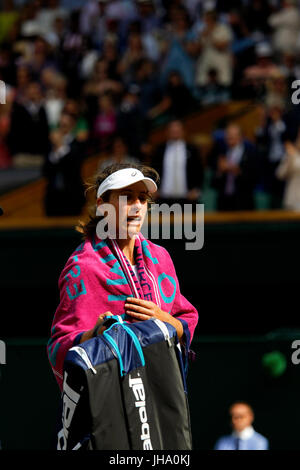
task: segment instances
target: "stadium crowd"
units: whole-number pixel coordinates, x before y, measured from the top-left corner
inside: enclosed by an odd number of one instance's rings
[[[292,83],[300,77],[300,0],[109,0],[31,0],[3,0],[0,15],[0,79],[6,84],[6,104],[0,105],[0,169],[40,167],[48,180],[45,208],[48,215],[64,215],[80,213],[84,203],[80,173],[81,163],[88,154],[105,153],[109,161],[144,161],[161,167],[164,155],[149,145],[148,136],[153,128],[171,121],[179,123],[188,114],[214,104],[237,100],[251,100],[262,108],[252,142],[244,138],[239,126],[230,124],[212,135],[213,145],[204,169],[199,151],[197,166],[189,166],[200,175],[193,174],[193,184],[189,186],[190,174],[180,184],[182,190],[168,196],[202,201],[203,175],[208,168],[212,176],[209,183],[218,193],[218,210],[255,209],[254,192],[257,187],[271,195],[271,208],[287,208],[296,210],[300,208],[300,147],[298,134],[300,112],[291,99]],[[182,133],[175,140],[185,140]],[[62,193],[67,197],[62,205]],[[173,186],[170,181],[163,186]]]

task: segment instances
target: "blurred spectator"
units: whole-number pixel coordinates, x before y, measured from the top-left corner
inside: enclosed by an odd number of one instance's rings
[[[35,1],[25,3],[22,10],[21,23],[21,28],[20,32],[22,37],[26,37],[31,38],[38,35],[42,33],[40,25],[38,19],[38,14],[41,8],[41,0],[33,0]]]
[[[79,22],[80,26],[80,30],[81,34],[85,36],[89,35],[94,43],[97,47],[101,48],[105,37],[107,32],[107,23],[106,10],[109,0],[87,0],[81,10]]]
[[[80,92],[80,64],[84,52],[85,44],[84,38],[80,31],[79,24],[79,16],[80,12],[77,10],[73,10],[70,16],[68,27],[62,40],[61,49],[63,57],[63,60],[60,65],[65,76],[69,78],[68,94],[72,96],[77,96]]]
[[[40,29],[41,34],[45,37],[53,31],[56,18],[66,18],[67,14],[66,10],[60,6],[59,0],[48,0],[42,3],[46,4],[38,11],[36,18]]]
[[[286,136],[287,126],[283,114],[283,106],[280,104],[274,104],[268,108],[262,123],[256,130],[256,143],[259,150],[263,180],[264,189],[271,195],[271,208],[274,209],[282,207],[281,206],[284,188],[284,183],[276,176],[276,170],[282,159],[285,153],[284,141]]]
[[[7,142],[7,138],[9,131],[10,121],[10,117],[8,113],[2,113],[4,114],[0,114],[0,170],[3,169],[10,167],[12,163],[10,152]]]
[[[270,33],[270,27],[268,23],[268,19],[271,12],[271,8],[269,0],[252,0],[251,2],[247,2],[243,9],[243,17],[250,33],[255,37],[261,40]]]
[[[279,53],[284,53],[294,51],[297,46],[297,41],[299,36],[300,20],[300,16],[299,7],[296,6],[296,0],[282,0],[280,10],[270,15],[269,20],[269,24],[273,30],[273,38],[272,40],[275,51]]]
[[[229,124],[225,131],[224,139],[221,139],[215,143],[210,157],[213,170],[213,177],[212,184],[218,192],[218,198],[217,205],[219,211],[238,210],[250,210],[254,209],[254,188],[257,182],[257,160],[256,149],[250,142],[243,138],[242,132],[239,126],[235,124]]]
[[[286,209],[298,211],[300,210],[300,131],[298,137],[295,143],[287,142],[285,144],[285,154],[283,158],[278,166],[276,170],[276,176],[280,179],[285,181],[285,188],[283,198],[283,207]]]
[[[217,72],[218,79],[220,84],[225,87],[229,87],[232,82],[232,76],[233,58],[230,47],[233,40],[233,34],[231,28],[227,25],[218,21],[217,11],[206,11],[204,17],[204,27],[199,38],[200,53],[196,69],[196,84],[199,86],[205,86],[208,82],[208,71],[214,68]]]
[[[244,71],[244,76],[243,83],[244,93],[245,97],[250,98],[256,99],[265,98],[266,92],[266,84],[268,79],[271,80],[274,74],[279,73],[279,69],[273,60],[273,52],[271,46],[266,42],[261,42],[256,45],[255,50],[256,59],[256,63],[247,67]]]
[[[233,430],[232,434],[221,437],[215,444],[214,450],[269,450],[269,442],[265,437],[255,431],[252,425],[254,420],[254,413],[252,408],[247,402],[234,402],[229,409],[231,424]]]
[[[82,144],[79,143],[74,135],[74,129],[76,122],[74,116],[66,113],[62,113],[59,128],[51,132],[51,145],[44,168],[44,174],[47,180],[47,184],[45,196],[45,211],[47,216],[72,216],[80,214],[84,205],[85,201],[83,185],[81,177],[81,165],[84,157]]]
[[[202,105],[219,104],[230,100],[230,92],[228,88],[223,86],[220,82],[218,75],[218,71],[214,68],[210,68],[207,72],[208,77],[206,85],[199,88],[199,98]]]
[[[161,95],[161,90],[157,76],[154,63],[148,59],[143,59],[137,63],[136,68],[134,80],[134,85],[137,85],[139,91],[140,101],[140,108],[144,118],[147,118],[151,109],[160,101]]]
[[[0,44],[7,40],[10,31],[19,18],[19,12],[15,9],[14,2],[13,0],[3,0],[2,2],[0,16]]]
[[[26,90],[28,85],[31,81],[31,76],[30,72],[29,67],[24,65],[21,65],[17,67],[16,72],[16,100],[22,102],[25,98]]]
[[[24,100],[20,101],[15,101],[12,108],[10,133],[8,137],[9,144],[13,158],[13,162],[15,166],[30,166],[34,165],[40,166],[43,162],[48,149],[48,123],[46,113],[43,102],[43,97],[40,84],[36,82],[30,82],[26,88]]]
[[[183,81],[181,74],[177,71],[172,71],[169,75],[167,84],[161,101],[149,111],[148,115],[152,120],[165,113],[174,118],[180,119],[190,112],[196,108],[196,101],[192,94]]]
[[[159,173],[161,177],[161,182],[158,194],[159,200],[171,204],[174,202],[179,203],[197,203],[200,199],[203,180],[203,167],[199,149],[186,141],[183,124],[179,120],[174,120],[167,125],[166,141],[157,148],[151,164]]]
[[[140,158],[141,148],[147,137],[147,127],[142,114],[140,103],[140,90],[137,85],[131,84],[123,95],[120,106],[118,110],[117,123],[118,134],[123,138],[128,148],[129,154],[137,158]]]
[[[121,137],[117,135],[114,138],[111,149],[111,152],[108,157],[102,160],[99,165],[99,171],[102,171],[106,167],[112,164],[119,163],[132,163],[136,164],[140,161],[138,159],[128,155],[128,149],[125,142]]]
[[[35,39],[33,46],[33,52],[31,56],[25,63],[30,69],[31,74],[34,80],[40,81],[40,76],[43,70],[50,68],[56,69],[56,65],[54,59],[51,54],[51,48],[48,42],[42,37],[39,37]]]
[[[108,92],[112,93],[116,95],[120,94],[123,88],[121,83],[115,78],[111,78],[109,74],[109,64],[107,60],[103,58],[98,60],[95,64],[93,74],[90,80],[86,84],[84,90],[86,95],[92,95],[96,96]]]
[[[98,104],[99,108],[97,116],[96,116],[93,128],[93,134],[97,142],[96,147],[99,151],[103,151],[108,149],[112,142],[112,139],[117,129],[117,125],[116,118],[117,120],[116,109],[112,97],[109,93],[100,95],[98,100]]]
[[[75,137],[78,142],[85,142],[89,139],[90,132],[88,124],[81,107],[81,103],[74,99],[70,98],[66,100],[63,110],[64,113],[70,114],[74,117],[75,121],[75,125],[73,131]]]
[[[136,0],[138,11],[138,19],[141,25],[141,30],[145,33],[151,33],[156,30],[161,26],[161,21],[159,17],[155,8],[155,0]]]
[[[44,87],[45,93],[45,97],[44,104],[48,122],[49,126],[51,129],[55,128],[58,124],[62,110],[65,104],[66,100],[67,79],[63,76],[55,72],[51,69],[45,69],[41,75],[41,81]]]
[[[170,72],[177,71],[181,76],[185,85],[192,91],[194,87],[195,63],[195,59],[197,50],[196,45],[196,37],[191,28],[191,21],[185,8],[181,4],[180,6],[172,5],[170,9],[170,23],[166,25],[163,36],[162,45],[164,53],[164,58],[161,71],[162,84],[165,85]]]
[[[122,56],[118,66],[118,71],[119,75],[123,77],[123,81],[128,84],[134,80],[134,73],[136,65],[141,61],[139,60],[146,58],[146,52],[143,46],[141,35],[139,32],[131,32],[129,35],[127,48]]]
[[[101,58],[107,62],[107,72],[110,79],[120,81],[120,76],[118,72],[118,65],[119,59],[117,39],[113,37],[108,37],[104,42],[102,50],[102,54]]]

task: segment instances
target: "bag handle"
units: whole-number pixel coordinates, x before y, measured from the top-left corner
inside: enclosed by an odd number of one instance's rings
[[[115,353],[119,362],[120,366],[120,374],[122,377],[125,373],[122,356],[118,346],[114,339],[109,335],[110,329],[115,326],[118,325],[124,329],[131,337],[139,355],[142,366],[145,366],[145,361],[143,351],[137,336],[128,326],[126,326],[124,322],[122,324],[119,320],[115,320],[115,321],[109,328],[104,331],[102,335],[105,339],[105,340],[109,342]]]

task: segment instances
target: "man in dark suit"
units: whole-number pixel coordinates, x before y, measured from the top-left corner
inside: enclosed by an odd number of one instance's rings
[[[83,182],[81,176],[81,168],[84,157],[84,143],[77,140],[74,131],[76,121],[74,116],[65,112],[61,114],[59,128],[51,133],[51,147],[46,159],[44,167],[44,175],[47,179],[47,183],[45,197],[45,211],[47,216],[72,216],[80,214],[85,202]]]
[[[49,130],[47,118],[43,103],[43,99],[41,87],[38,82],[30,82],[27,86],[25,96],[23,101],[16,100],[13,104],[11,118],[11,126],[8,141],[11,152],[13,156],[13,162],[15,166],[28,166],[35,165],[40,166],[43,162],[49,147]]]
[[[197,203],[200,199],[203,180],[203,166],[200,155],[199,149],[186,141],[184,129],[182,122],[177,119],[169,123],[167,130],[167,140],[157,148],[151,165],[157,170],[161,178],[161,182],[158,194],[158,197],[161,202],[174,203]]]
[[[241,130],[239,126],[235,124],[229,124],[226,129],[224,139],[215,142],[210,158],[213,172],[212,185],[218,192],[217,206],[219,211],[250,210],[254,209],[254,189],[258,178],[257,157],[255,147],[250,142],[243,138]]]

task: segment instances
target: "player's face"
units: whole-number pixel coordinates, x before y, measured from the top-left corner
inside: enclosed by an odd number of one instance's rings
[[[234,430],[240,432],[244,429],[252,424],[253,420],[253,415],[251,410],[246,405],[242,404],[238,404],[233,406],[230,410],[230,414],[232,426]]]
[[[143,224],[147,211],[149,196],[147,189],[143,182],[138,182],[124,188],[116,190],[111,190],[111,191],[108,203],[112,205],[115,212],[115,219],[117,239],[119,234],[122,234],[122,238],[131,238],[138,233],[139,233]]]

